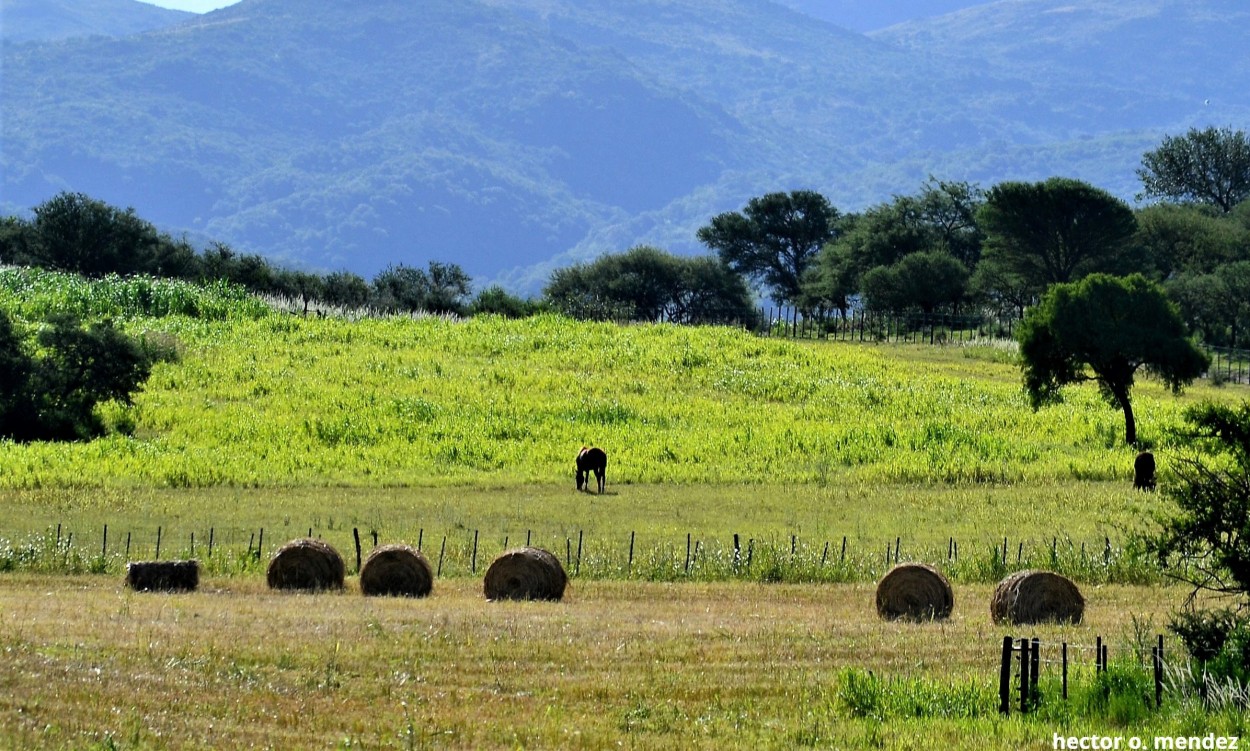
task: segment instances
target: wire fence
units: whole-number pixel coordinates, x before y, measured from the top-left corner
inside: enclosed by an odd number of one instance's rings
[[[1019,316],[982,314],[959,315],[943,314],[889,314],[858,310],[804,312],[792,307],[760,308],[761,327],[756,332],[759,336],[811,340],[869,343],[900,343],[942,345],[987,342],[1014,342],[1014,335],[1020,321]],[[1216,384],[1250,384],[1250,349],[1200,345],[1212,361],[1204,377]]]

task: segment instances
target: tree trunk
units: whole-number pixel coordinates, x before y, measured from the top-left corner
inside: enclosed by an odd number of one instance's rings
[[[1115,399],[1122,409],[1125,417],[1126,426],[1125,431],[1126,443],[1130,446],[1136,446],[1137,439],[1135,419],[1129,395],[1128,389],[1117,386],[1111,389]]]

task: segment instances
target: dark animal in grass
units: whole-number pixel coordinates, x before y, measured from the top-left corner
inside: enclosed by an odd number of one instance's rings
[[[1156,463],[1153,454],[1148,451],[1143,451],[1136,456],[1134,464],[1134,488],[1141,490],[1154,490],[1156,486]]]
[[[589,475],[593,472],[596,478],[598,493],[603,494],[605,487],[607,456],[602,449],[595,447],[582,447],[576,459],[576,484],[579,491],[584,487],[589,491]]]

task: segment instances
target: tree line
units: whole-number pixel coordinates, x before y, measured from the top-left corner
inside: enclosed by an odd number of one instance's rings
[[[1243,345],[1250,318],[1250,145],[1244,131],[1210,128],[1168,138],[1144,156],[1137,172],[1143,188],[1139,197],[1155,201],[1137,210],[1107,192],[1079,180],[1057,177],[1038,182],[1007,181],[985,190],[974,184],[929,179],[916,194],[897,197],[858,213],[842,214],[820,193],[805,190],[770,194],[750,200],[744,209],[717,215],[697,236],[729,266],[757,283],[776,301],[808,312],[859,309],[889,313],[957,314],[974,309],[1020,318],[1052,285],[1076,282],[1095,272],[1123,276],[1136,272],[1163,286],[1188,326],[1209,345]]]
[[[522,316],[548,309],[582,319],[754,324],[756,291],[805,312],[960,313],[980,311],[1018,318],[1052,285],[1075,282],[1092,273],[1140,274],[1163,287],[1186,323],[1206,344],[1243,346],[1250,317],[1250,145],[1244,131],[1210,127],[1167,138],[1144,156],[1137,171],[1148,205],[1135,210],[1105,191],[1076,179],[1057,177],[1038,182],[1002,182],[986,190],[974,184],[928,179],[915,194],[898,196],[860,212],[842,213],[824,196],[811,190],[771,193],[751,199],[742,210],[715,215],[696,235],[710,253],[689,258],[646,245],[553,271],[539,298],[522,299],[495,285],[473,295],[471,279],[457,264],[432,261],[424,268],[393,264],[369,280],[346,270],[323,274],[280,268],[258,255],[239,253],[219,241],[198,252],[184,239],[171,238],[134,214],[78,193],[63,193],[36,207],[31,218],[0,218],[0,263],[41,266],[89,275],[141,273],[197,281],[225,280],[311,308],[362,309],[382,314],[417,312]]]

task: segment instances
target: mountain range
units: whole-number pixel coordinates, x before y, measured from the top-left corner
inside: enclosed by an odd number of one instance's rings
[[[680,252],[700,252],[694,233],[713,216],[766,191],[818,189],[845,212],[918,189],[928,176],[990,184],[1007,179],[1082,178],[1131,200],[1141,155],[1167,135],[1208,124],[1241,126],[1250,114],[1250,11],[1234,0],[1008,0],[971,6],[950,0],[950,14],[919,17],[941,3],[875,3],[861,0],[479,0],[247,0],[202,16],[179,14],[150,29],[22,41],[11,31],[13,8],[28,0],[4,0],[0,209],[21,212],[61,190],[75,190],[120,205],[196,242],[214,239],[299,267],[373,274],[390,263],[457,262],[478,280],[534,292],[554,267],[646,242]],[[55,0],[64,6],[95,7],[100,0]],[[856,29],[833,24],[831,18],[855,18]]]
[[[4,0],[0,0],[0,35],[7,44],[31,41],[51,41],[88,36],[120,36],[167,27],[192,18],[194,14],[162,8],[133,0]]]

